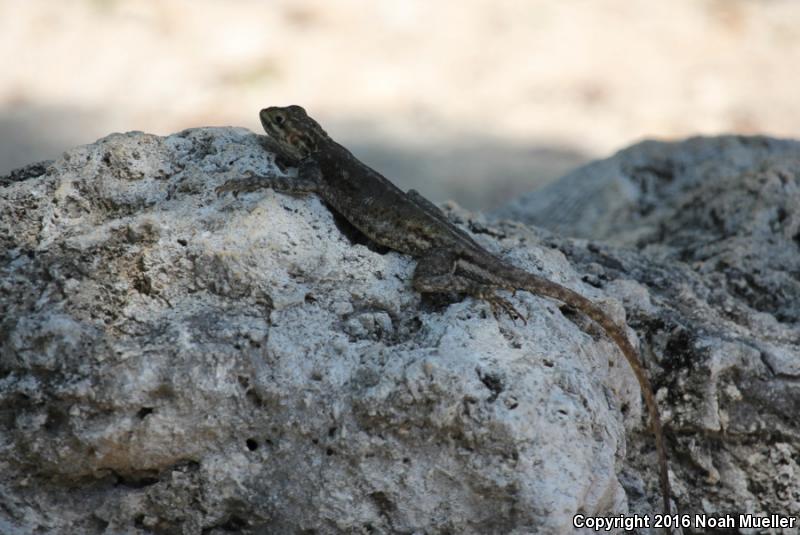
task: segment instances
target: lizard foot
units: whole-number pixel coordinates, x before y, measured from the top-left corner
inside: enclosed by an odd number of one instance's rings
[[[496,319],[504,312],[513,320],[521,319],[526,326],[527,320],[525,316],[520,313],[508,300],[496,295],[491,295],[489,296],[482,296],[491,306],[494,315]]]
[[[264,180],[254,176],[252,172],[249,171],[245,173],[245,179],[240,179],[228,180],[228,181],[214,189],[217,197],[229,192],[234,193],[234,197],[238,197],[238,193],[256,191],[265,187]]]

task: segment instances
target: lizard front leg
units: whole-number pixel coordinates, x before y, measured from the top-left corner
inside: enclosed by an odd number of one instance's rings
[[[482,283],[464,274],[458,273],[458,255],[445,249],[432,251],[419,258],[413,277],[412,284],[415,290],[421,293],[448,293],[453,292],[465,294],[487,301],[491,306],[496,318],[500,312],[504,312],[514,320],[518,318],[527,323],[525,317],[507,300],[495,294],[496,287],[491,285]]]
[[[230,192],[236,196],[243,192],[251,192],[269,188],[277,192],[291,194],[298,194],[319,193],[321,189],[321,173],[317,165],[310,161],[302,161],[298,167],[298,178],[275,175],[256,175],[251,172],[246,172],[246,178],[229,180],[215,189],[217,196]]]

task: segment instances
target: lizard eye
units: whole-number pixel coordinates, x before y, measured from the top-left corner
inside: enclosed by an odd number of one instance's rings
[[[276,114],[273,120],[275,124],[279,126],[283,124],[285,120],[284,116],[279,114]]]

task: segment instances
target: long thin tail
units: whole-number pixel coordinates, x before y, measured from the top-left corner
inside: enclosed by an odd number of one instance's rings
[[[637,351],[630,343],[624,330],[615,322],[595,303],[576,292],[560,285],[522,270],[513,267],[515,274],[514,280],[524,279],[526,283],[523,289],[533,293],[558,300],[572,307],[585,314],[604,329],[608,336],[618,345],[636,376],[645,400],[656,445],[660,471],[660,482],[663,499],[663,508],[665,516],[670,514],[670,486],[666,450],[663,435],[660,415],[653,391],[647,374],[642,364]]]

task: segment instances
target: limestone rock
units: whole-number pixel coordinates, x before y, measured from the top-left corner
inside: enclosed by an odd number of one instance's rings
[[[405,256],[372,248],[315,197],[297,198],[266,191],[217,198],[213,188],[250,170],[260,174],[278,171],[265,139],[240,129],[194,129],[164,138],[135,132],[113,135],[2,179],[0,196],[0,532],[12,535],[29,533],[144,534],[301,533],[571,533],[573,513],[613,515],[629,510],[620,479],[624,463],[626,430],[644,432],[638,388],[620,353],[581,317],[560,309],[558,304],[523,292],[514,301],[529,318],[528,325],[493,316],[488,304],[473,299],[422,299],[409,286],[415,262]],[[623,308],[598,289],[586,284],[559,250],[538,246],[535,232],[511,225],[495,231],[474,223],[478,240],[516,262],[607,303],[622,322]],[[651,467],[624,476],[657,508],[657,475]],[[651,443],[640,456],[652,466]]]
[[[664,370],[657,382],[663,389],[663,405],[678,487],[685,512],[777,514],[795,516],[800,514],[800,304],[800,142],[759,137],[724,136],[716,138],[695,138],[675,143],[649,141],[633,146],[606,160],[590,164],[540,192],[534,192],[497,212],[496,217],[513,217],[564,234],[615,243],[622,249],[595,242],[561,249],[586,272],[596,268],[600,283],[606,270],[621,270],[638,282],[636,301],[648,307],[626,307],[647,353],[652,354]]]
[[[278,172],[266,138],[239,129],[194,129],[163,138],[135,132],[112,136],[0,179],[0,532],[116,534],[335,533],[573,533],[572,516],[660,512],[655,455],[635,380],[618,350],[586,319],[560,304],[522,292],[510,299],[529,319],[527,324],[493,316],[488,304],[467,297],[420,298],[410,287],[414,260],[373,246],[313,196],[298,198],[266,191],[217,198],[213,188],[250,170],[258,174]],[[560,282],[601,303],[637,337],[663,412],[678,512],[800,514],[798,423],[800,340],[800,234],[797,143],[759,138],[720,138],[672,144],[645,143],[567,177],[558,231],[580,237],[574,240],[514,222],[495,223],[447,206],[451,219],[510,262]],[[580,177],[623,183],[627,198],[603,197],[608,185],[582,185]],[[532,221],[526,210],[542,205],[532,197],[504,214]]]

